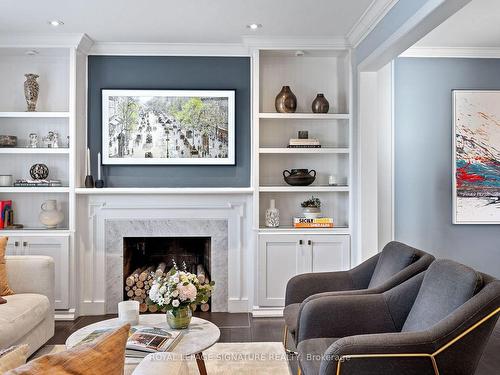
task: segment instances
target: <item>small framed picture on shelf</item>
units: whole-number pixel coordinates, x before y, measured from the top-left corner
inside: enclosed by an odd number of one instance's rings
[[[235,164],[235,90],[112,90],[104,89],[102,93],[102,146],[103,164],[134,164],[157,165],[167,164],[216,165],[220,164],[231,165]]]

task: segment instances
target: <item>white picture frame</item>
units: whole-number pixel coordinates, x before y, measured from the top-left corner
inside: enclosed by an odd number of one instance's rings
[[[496,129],[500,123],[500,90],[453,90],[452,159],[452,224],[500,224],[500,169],[495,165],[500,163],[500,130]]]
[[[136,90],[102,89],[102,152],[104,165],[235,165],[235,90]]]

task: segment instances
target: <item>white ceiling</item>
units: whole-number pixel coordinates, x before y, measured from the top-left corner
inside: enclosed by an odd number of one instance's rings
[[[373,0],[208,0],[23,0],[0,0],[0,33],[87,33],[94,41],[117,42],[220,43],[225,42],[240,42],[243,35],[306,37],[345,37]],[[48,20],[62,20],[65,24],[57,29],[48,25]],[[261,23],[263,28],[253,32],[245,27],[251,23]]]
[[[416,45],[420,47],[500,47],[500,0],[473,0],[418,42]]]

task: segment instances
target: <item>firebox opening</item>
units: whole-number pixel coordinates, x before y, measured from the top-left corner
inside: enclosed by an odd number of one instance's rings
[[[202,269],[206,275],[205,280],[209,283],[211,270],[210,257],[211,237],[123,237],[124,246],[123,269],[124,300],[134,299],[139,301],[141,305],[141,312],[158,312],[155,308],[148,307],[146,301],[147,295],[152,279],[149,275],[151,271],[161,274],[161,268],[166,273],[173,267],[174,263],[180,268],[185,264],[187,271],[196,274]],[[210,301],[206,306],[202,306],[203,310],[209,310]]]

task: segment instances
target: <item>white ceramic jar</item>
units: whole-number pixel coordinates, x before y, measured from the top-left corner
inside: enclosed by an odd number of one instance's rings
[[[57,207],[57,200],[48,200],[41,205],[41,211],[39,215],[39,220],[46,228],[51,229],[56,228],[64,219],[64,215]]]

